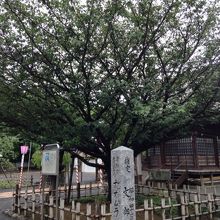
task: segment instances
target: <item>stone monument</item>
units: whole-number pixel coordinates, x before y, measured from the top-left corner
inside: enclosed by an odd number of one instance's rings
[[[122,146],[112,150],[111,155],[111,184],[112,196],[111,194],[112,200],[112,220],[136,220],[135,205],[135,196],[134,173],[134,159],[133,150]]]

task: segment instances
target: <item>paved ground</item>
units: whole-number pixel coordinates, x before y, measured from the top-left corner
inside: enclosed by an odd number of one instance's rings
[[[11,220],[11,218],[2,213],[4,211],[8,209],[11,209],[12,207],[13,200],[12,197],[12,192],[0,192],[0,220]]]

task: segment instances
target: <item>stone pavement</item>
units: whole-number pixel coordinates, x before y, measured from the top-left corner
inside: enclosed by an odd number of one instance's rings
[[[7,210],[11,210],[12,208],[13,199],[12,196],[12,191],[10,192],[9,190],[8,192],[4,191],[5,192],[0,192],[0,220],[11,220],[12,218],[5,215],[3,212]]]

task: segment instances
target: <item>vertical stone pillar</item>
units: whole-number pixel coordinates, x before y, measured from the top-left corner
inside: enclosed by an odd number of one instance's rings
[[[135,205],[135,196],[134,173],[134,161],[133,150],[122,146],[112,150],[111,155],[111,184],[112,196],[111,194],[112,200],[112,220],[136,220]]]

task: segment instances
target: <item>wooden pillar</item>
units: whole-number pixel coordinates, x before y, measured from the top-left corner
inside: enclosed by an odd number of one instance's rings
[[[136,167],[137,182],[137,184],[142,184],[142,154],[138,154],[135,159]]]
[[[81,205],[78,201],[76,204],[76,220],[80,220],[80,205]]]
[[[77,183],[77,197],[79,200],[81,192],[80,191],[80,183],[81,182]]]
[[[87,215],[86,220],[91,220],[92,219],[91,216],[92,212],[92,208],[91,204],[87,203],[86,208],[86,217]]]
[[[197,134],[193,133],[192,138],[192,148],[193,156],[194,164],[194,168],[198,168],[198,159],[197,148],[196,139],[196,135]]]
[[[15,198],[14,207],[15,213],[18,213],[18,208],[19,194],[19,186],[20,185],[16,184]]]
[[[101,207],[101,220],[106,220],[105,213],[106,215],[106,204],[102,204]]]
[[[218,148],[217,137],[214,137],[213,140],[214,153],[215,159],[215,164],[218,168],[219,166],[219,155]]]
[[[75,202],[76,201],[72,200],[72,205],[71,209],[72,215],[72,220],[75,220],[76,218],[76,209]]]
[[[165,167],[164,166],[166,162],[165,149],[165,145],[163,142],[160,146],[160,151],[161,163],[161,167]]]
[[[59,206],[60,210],[59,220],[64,220],[64,206],[65,200],[64,199],[60,199],[60,208]],[[58,220],[57,218],[56,220]]]
[[[148,209],[149,211],[148,200],[144,200],[144,218],[145,220],[149,220],[150,219],[149,217],[149,213]]]
[[[54,198],[55,197],[51,196],[49,198],[49,219],[53,219],[54,214],[53,210],[54,212],[54,206],[53,208],[54,204]]]

